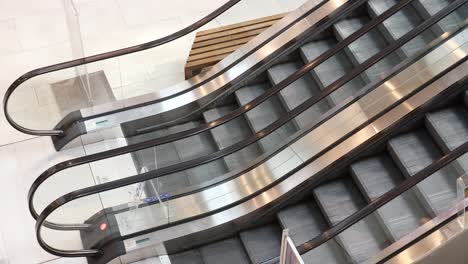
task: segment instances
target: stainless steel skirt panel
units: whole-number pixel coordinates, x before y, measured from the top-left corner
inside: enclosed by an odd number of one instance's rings
[[[464,222],[468,221],[468,214],[464,214],[446,224],[418,242],[400,253],[391,259],[384,262],[390,264],[400,264],[419,263],[423,258],[428,256],[434,251],[462,233],[466,231],[460,223],[461,217],[465,217]],[[468,199],[465,199],[455,206],[424,224],[413,232],[402,238],[385,249],[378,254],[367,261],[366,263],[379,263],[392,254],[400,250],[413,241],[424,235],[445,222],[458,213],[459,206],[462,206],[468,204]]]

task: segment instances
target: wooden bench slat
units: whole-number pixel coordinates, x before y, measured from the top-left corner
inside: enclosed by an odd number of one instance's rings
[[[225,42],[232,41],[244,38],[251,36],[256,36],[262,32],[267,28],[263,28],[238,34],[227,36],[220,38],[207,41],[194,44],[192,48],[199,48],[217,44]]]
[[[229,47],[233,46],[237,46],[245,44],[255,37],[253,36],[248,36],[250,37],[243,38],[236,40],[230,41],[208,46],[205,47],[192,49],[189,55],[189,61],[191,56],[200,54],[208,52],[215,50]]]
[[[255,30],[260,29],[264,29],[269,27],[277,22],[277,20],[272,20],[274,21],[269,21],[252,25],[242,27],[242,28],[235,29],[223,32],[207,35],[208,36],[197,37],[195,43],[198,43],[219,38],[220,38],[231,35],[238,34]]]
[[[192,56],[189,58],[188,62],[190,62],[202,59],[220,55],[222,54],[231,53],[240,47],[242,45],[236,45],[238,46],[233,46],[221,49],[219,49],[204,53]]]
[[[201,31],[197,32],[196,36],[198,37],[220,32],[238,28],[243,27],[249,25],[260,23],[272,20],[278,20],[283,18],[287,13],[281,13],[283,14],[279,14],[265,17],[234,24],[229,25],[215,28]]]
[[[218,28],[201,31],[197,33],[185,67],[185,78],[187,79],[214,65],[239,48],[287,15],[284,13],[248,21],[231,25]]]

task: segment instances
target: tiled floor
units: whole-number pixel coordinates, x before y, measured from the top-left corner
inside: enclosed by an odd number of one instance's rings
[[[109,147],[105,141],[90,146],[73,148],[56,153],[49,138],[35,138],[20,133],[9,127],[0,109],[0,170],[1,176],[0,195],[2,214],[0,218],[0,264],[5,255],[9,264],[31,264],[40,263],[63,264],[81,264],[87,262],[83,259],[64,260],[48,254],[39,247],[34,234],[34,223],[28,211],[26,196],[31,183],[44,170],[58,162],[96,151],[101,151]],[[74,0],[80,15],[80,24],[85,54],[89,55],[137,44],[157,38],[173,32],[194,22],[227,0],[200,0],[196,1],[176,0],[167,1],[163,0]],[[0,95],[19,76],[35,68],[71,59],[78,55],[71,42],[62,0],[0,0],[0,84]],[[117,99],[149,92],[177,83],[183,79],[183,69],[194,35],[190,35],[166,46],[120,58],[96,63],[89,66],[88,71],[104,70]],[[39,77],[26,82],[11,99],[10,108],[13,115],[25,125],[35,128],[48,128],[59,118],[57,101],[51,93],[50,84],[74,76],[74,70],[69,70]],[[58,175],[51,180],[50,189],[38,191],[40,209],[59,195],[80,187],[92,185],[97,180],[111,180],[134,172],[130,158],[124,156],[110,164],[104,162],[78,167]],[[215,27],[291,10],[302,4],[306,0],[245,0],[206,26]],[[72,205],[64,210],[74,210],[75,214],[70,214],[60,219],[78,220],[80,210],[95,211],[101,208],[100,199],[96,198],[84,206]],[[49,234],[59,246],[79,247],[79,239],[72,234],[66,237]],[[156,264],[160,261],[148,259],[140,264]],[[116,203],[111,198],[101,197],[106,204]],[[119,197],[125,197],[126,190],[119,190],[123,192]],[[111,144],[121,144],[117,141]]]

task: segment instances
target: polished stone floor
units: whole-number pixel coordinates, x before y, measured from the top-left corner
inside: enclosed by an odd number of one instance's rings
[[[176,0],[75,0],[76,9],[79,15],[79,23],[73,18],[67,17],[62,0],[0,0],[0,93],[2,94],[15,79],[32,69],[76,58],[82,54],[89,55],[142,43],[166,35],[191,24],[225,2],[225,0],[200,0],[196,1]],[[60,259],[43,251],[36,241],[33,222],[27,207],[27,193],[31,184],[39,174],[57,162],[118,146],[125,143],[118,140],[71,148],[60,152],[55,151],[49,138],[37,138],[20,133],[9,126],[0,109],[0,196],[2,213],[0,219],[0,264],[34,264],[38,263],[65,264],[81,264],[87,262],[83,259]],[[195,34],[191,34],[173,43],[148,51],[89,65],[88,72],[104,71],[116,99],[127,98],[165,88],[183,79],[183,68]],[[56,82],[75,77],[75,70],[69,70],[42,76],[31,80],[22,85],[11,99],[10,108],[12,115],[24,125],[33,128],[50,128],[63,114],[64,96],[58,97],[53,89]],[[38,207],[42,208],[60,194],[82,187],[92,185],[98,180],[108,181],[135,173],[130,156],[122,156],[115,160],[78,167],[56,176],[46,190],[40,190]],[[220,26],[292,10],[306,0],[244,0],[238,5],[210,23],[206,28]],[[110,197],[101,196],[83,206],[73,205],[56,218],[76,221],[82,213],[100,210],[105,202],[116,203],[115,197],[124,197],[127,190],[121,189]],[[59,234],[46,232],[46,236],[55,244],[65,248],[76,249],[81,246],[77,234]],[[146,259],[139,264],[153,264],[160,263],[158,259]],[[81,42],[71,36],[77,36],[77,24],[80,29]],[[83,49],[79,48],[82,42]]]

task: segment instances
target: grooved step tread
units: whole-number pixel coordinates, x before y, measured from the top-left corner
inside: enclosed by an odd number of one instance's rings
[[[253,135],[248,125],[243,116],[241,116],[209,131],[215,140],[216,144],[220,150],[227,148]],[[258,149],[258,145],[254,143],[234,153],[224,157],[227,166],[231,171],[236,169],[243,168],[253,160],[260,156],[261,151]],[[207,123],[222,117],[238,108],[234,105],[230,105],[212,109],[204,112],[203,115]]]
[[[284,209],[279,212],[277,216],[280,222],[284,229],[289,228],[289,234],[296,246],[300,245],[313,238],[319,235],[327,229],[327,225],[323,217],[320,212],[320,209],[316,205],[312,205],[307,203],[301,203]]]
[[[181,161],[186,161],[215,152],[217,148],[214,141],[209,132],[205,132],[194,136],[176,141],[175,140],[174,144]],[[227,171],[225,165],[220,159],[197,167],[186,170],[189,180],[191,184],[198,184],[217,177],[226,173]],[[200,122],[189,122],[184,124],[175,126],[169,128],[170,134],[193,128],[199,126]]]
[[[457,27],[459,23],[467,18],[468,10],[468,6],[465,4],[460,8],[449,16],[440,21],[438,24],[444,32],[450,31]],[[434,15],[454,1],[442,0],[419,0],[420,4],[430,16]]]
[[[295,108],[308,99],[315,95],[319,95],[320,91],[316,84],[309,75],[305,75],[285,88],[280,93],[280,98],[287,110],[289,111]],[[273,85],[276,85],[301,68],[302,66],[300,62],[292,62],[272,66],[268,71],[268,75]],[[331,108],[327,101],[322,100],[307,110],[295,119],[296,123],[300,128],[305,127],[315,118],[319,118],[323,114]]]
[[[199,251],[197,250],[189,250],[191,251],[187,251],[177,254],[171,255],[169,256],[171,263],[172,264],[204,264],[203,259]]]
[[[276,95],[246,113],[246,119],[253,131],[257,132],[265,128],[283,116],[286,112]],[[275,149],[291,135],[295,132],[294,126],[289,125],[284,125],[266,137],[259,141],[259,145],[266,151]],[[240,89],[235,92],[236,98],[240,105],[244,106],[263,94],[270,88],[270,84],[258,84],[254,85],[250,85]]]
[[[388,155],[378,155],[355,162],[351,166],[351,172],[356,181],[369,201],[373,201],[384,194],[398,186],[405,179],[398,170],[396,166]],[[424,210],[417,200],[412,191],[409,191],[394,199],[381,208],[377,210],[376,216],[387,235],[394,241],[396,241],[418,228],[424,219],[428,219],[428,215]]]
[[[313,194],[323,213],[331,225],[336,225],[362,208],[365,203],[358,189],[350,179],[339,179],[320,185],[313,190]],[[373,216],[369,216],[352,226],[338,236],[338,240],[349,257],[349,261],[359,263],[364,261],[368,258],[381,251],[388,243],[388,239]]]
[[[373,29],[355,41],[346,48],[355,65],[358,65],[364,62],[383,49],[387,44],[384,38],[377,29]],[[341,41],[370,22],[368,17],[358,17],[342,20],[334,25],[334,30],[337,35],[339,40]],[[394,55],[390,55],[381,60],[366,71],[367,75],[371,81],[373,81],[380,78],[383,73],[390,69],[398,63],[398,59]]]
[[[180,157],[173,142],[161,145],[152,148],[144,149],[133,153],[138,172],[141,173],[144,168],[148,171],[150,171],[162,168],[176,164],[180,162]],[[170,193],[190,185],[186,172],[179,172],[151,180],[151,181],[144,185],[146,193],[149,197],[156,195],[156,192]],[[154,132],[145,134],[137,137],[128,139],[129,144],[133,144],[154,138],[165,136],[169,133],[167,129],[163,129]]]
[[[426,114],[426,126],[438,145],[446,155],[447,154],[468,141],[468,111],[462,107],[458,107],[456,108],[448,108]],[[459,175],[464,174],[468,172],[468,155],[465,155],[457,159],[457,164],[455,165]]]
[[[442,156],[442,152],[436,145],[427,132],[423,130],[416,131],[407,133],[396,136],[388,141],[388,148],[393,159],[406,177],[412,176],[426,167],[430,165],[436,160]],[[452,166],[448,166],[435,173],[415,187],[419,199],[425,205],[426,209],[433,216],[438,215],[451,206],[452,202],[456,199],[456,193],[455,186],[457,174]]]
[[[348,73],[353,69],[353,66],[344,53],[340,52],[314,68],[311,72],[312,75],[319,85],[320,89],[322,90],[326,88],[334,82]],[[334,47],[337,43],[335,39],[328,38],[324,40],[310,42],[300,48],[300,52],[306,63],[313,61],[328,50]],[[347,98],[356,94],[359,90],[365,86],[365,83],[358,77],[345,84],[327,97],[331,105],[337,105]]]
[[[238,238],[232,238],[201,247],[200,251],[205,264],[218,264],[222,260],[222,264],[250,264],[250,262],[243,246],[241,242]]]
[[[383,34],[387,36],[387,39],[396,40],[400,38],[414,28],[423,22],[423,20],[420,16],[417,11],[412,5],[408,5],[392,16],[383,22]],[[427,31],[414,38],[409,42],[404,45],[401,49],[407,57],[414,55],[418,51],[425,47],[432,41],[434,37],[431,32]],[[372,0],[367,3],[371,13],[374,17],[380,15],[399,2],[396,0]]]
[[[246,231],[240,232],[240,237],[245,247],[251,261],[255,264],[261,263],[272,259],[279,256],[281,245],[281,238],[282,230],[278,225],[274,224],[270,224],[256,228]]]

